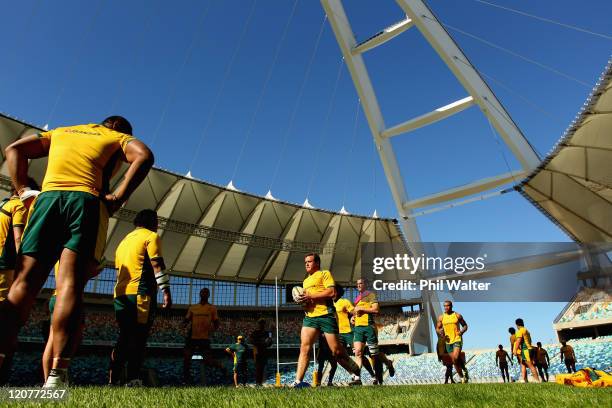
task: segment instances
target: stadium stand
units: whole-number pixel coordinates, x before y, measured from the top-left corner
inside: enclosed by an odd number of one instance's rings
[[[400,384],[411,383],[436,383],[443,382],[444,374],[444,367],[438,362],[436,354],[430,353],[417,356],[402,356],[395,359],[396,377],[387,379],[387,382]],[[598,369],[609,370],[612,365],[612,339],[609,335],[603,338],[577,340],[570,343],[575,350],[577,361],[576,368],[589,367],[594,367]],[[466,351],[466,357],[471,381],[480,382],[501,381],[501,375],[499,369],[495,364],[495,349],[488,350]],[[548,372],[552,375],[566,372],[565,366],[561,362],[559,356],[560,344],[547,344],[542,346],[549,352],[551,365]],[[516,362],[509,367],[510,376],[515,380],[519,378],[520,368]]]
[[[167,312],[159,311],[155,319],[149,339],[149,344],[164,347],[183,347],[186,330],[183,320],[186,310],[180,309]],[[105,345],[116,341],[118,329],[112,308],[108,306],[102,308],[98,307],[94,309],[88,308],[86,312],[86,326],[84,334],[84,343]],[[268,317],[270,321],[269,330],[275,330],[272,317],[269,313],[258,313],[245,316],[245,312],[238,311],[234,312],[220,312],[221,329],[213,334],[213,343],[223,345],[232,343],[238,334],[248,335],[254,328],[259,317]],[[20,332],[20,341],[42,342],[43,335],[42,330],[43,324],[49,317],[46,311],[47,305],[39,302],[35,307],[30,319]],[[290,316],[283,316],[280,320],[280,327],[279,336],[281,344],[299,344],[299,333],[301,326],[303,314],[294,311]]]
[[[117,330],[113,309],[108,301],[86,304],[86,326],[82,350],[74,360],[71,370],[72,381],[76,384],[105,384],[107,380],[108,357],[111,347],[116,340]],[[180,350],[183,346],[187,328],[182,324],[186,309],[179,306],[171,311],[159,310],[151,334],[145,363],[159,384],[180,384],[182,380],[182,356]],[[20,334],[20,341],[28,346],[15,355],[10,383],[14,385],[30,385],[40,383],[40,362],[44,323],[48,320],[47,303],[42,299],[36,304],[31,318]],[[268,329],[274,331],[274,314],[269,308],[253,309],[220,307],[219,314],[221,322],[220,330],[214,333],[213,344],[217,349],[216,356],[224,365],[227,371],[231,373],[231,360],[219,350],[234,342],[235,336],[241,334],[248,336],[261,316],[268,320]],[[394,361],[396,377],[384,379],[387,384],[442,383],[445,370],[435,354],[429,353],[414,356],[405,352],[387,355]],[[408,344],[414,328],[422,317],[419,311],[401,312],[401,308],[395,307],[384,308],[377,319],[380,342],[392,352]],[[287,308],[281,312],[279,341],[281,348],[281,381],[286,384],[291,383],[295,377],[297,350],[303,314],[296,308]],[[585,290],[577,295],[561,312],[557,320],[565,325],[575,322],[591,322],[609,318],[610,303],[597,290]],[[612,365],[612,334],[594,339],[586,338],[569,340],[577,356],[577,369],[588,366],[609,371]],[[471,380],[477,382],[494,382],[501,381],[499,370],[495,365],[495,349],[487,350],[466,350],[466,358]],[[551,365],[549,371],[552,376],[566,371],[559,357],[559,344],[548,344],[543,346],[549,351]],[[206,384],[230,384],[230,374],[210,368],[206,373]],[[275,382],[276,362],[271,356],[266,373],[266,382],[271,385]],[[339,366],[334,383],[345,383],[349,381],[349,375]],[[516,363],[509,368],[511,377],[516,380],[519,376],[520,367]],[[192,364],[192,378],[200,379],[200,364]],[[248,363],[250,380],[254,378],[253,360]],[[372,381],[365,369],[361,376],[366,384]],[[308,370],[306,379],[312,379],[312,364]],[[322,377],[322,382],[327,382],[327,366]]]
[[[588,281],[584,280],[585,287],[583,287],[558,315],[553,324],[559,339],[569,340],[590,337],[600,337],[612,334],[612,295],[611,297],[612,289],[609,285],[601,287],[586,287]]]
[[[420,312],[404,312],[406,313],[384,314],[380,315],[377,319],[378,336],[380,344],[408,344],[410,336],[411,330],[415,327],[420,316]]]
[[[433,353],[411,356],[406,353],[389,354],[394,363],[397,374],[392,378],[386,378],[385,382],[389,384],[406,384],[439,383],[443,382],[444,368],[438,360],[437,355]],[[576,353],[578,369],[588,366],[606,370],[612,369],[612,335],[599,338],[575,340],[570,342]],[[108,351],[88,351],[77,356],[71,369],[71,376],[75,384],[105,384],[107,379]],[[467,365],[472,382],[494,382],[501,381],[499,370],[495,365],[495,349],[489,350],[466,350]],[[154,369],[159,384],[180,384],[182,377],[181,371],[182,363],[180,355],[166,355],[162,352],[149,352],[144,366]],[[40,383],[40,352],[27,351],[17,353],[13,365],[13,373],[18,374],[11,377],[11,385],[28,385]],[[297,349],[281,358],[281,381],[286,384],[291,383],[295,376],[296,364],[285,364],[297,360]],[[551,365],[549,371],[551,376],[565,372],[565,367],[561,362],[559,356],[560,344],[547,344],[543,347],[549,351]],[[219,370],[207,370],[207,382],[211,384],[229,384],[229,376]],[[266,374],[266,383],[274,384],[276,370],[275,359],[271,359]],[[338,368],[334,383],[345,383],[349,381],[349,376],[342,368]],[[516,380],[519,376],[520,367],[516,363],[510,367],[510,376]],[[223,362],[226,369],[231,372],[231,361],[220,353],[218,357]],[[200,379],[200,364],[194,363],[192,377]],[[249,360],[249,378],[254,379],[253,362]],[[368,384],[372,380],[365,370],[362,374],[364,382]],[[306,378],[312,378],[312,364],[308,370]],[[323,375],[323,382],[327,381],[327,366]]]
[[[565,311],[558,322],[563,323],[575,321],[580,321],[612,318],[612,302],[610,298],[609,290],[600,289],[584,288],[576,297],[571,304]]]
[[[248,336],[255,327],[258,319],[262,317],[269,319],[268,330],[275,331],[273,315],[269,311],[257,313],[241,311],[223,311],[219,312],[221,324],[220,330],[214,333],[212,342],[221,346],[232,343],[238,334]],[[154,345],[158,347],[182,347],[184,343],[184,338],[187,332],[183,320],[186,310],[182,309],[168,311],[158,311],[149,338],[149,345]],[[86,325],[84,335],[84,343],[89,344],[107,345],[116,341],[118,330],[113,310],[110,306],[88,305],[86,312]],[[410,333],[410,329],[414,326],[419,316],[418,312],[399,313],[391,312],[387,313],[383,312],[380,318],[381,322],[379,330],[383,334],[381,338],[388,344],[399,344],[406,343]],[[298,345],[303,316],[300,311],[283,311],[279,321],[279,338],[281,345]],[[31,317],[20,333],[20,340],[25,341],[41,342],[43,337],[42,329],[44,321],[48,320],[47,305],[39,302],[35,307]]]

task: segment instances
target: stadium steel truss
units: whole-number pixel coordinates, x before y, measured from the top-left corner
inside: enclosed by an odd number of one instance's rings
[[[609,67],[583,110],[553,153],[542,162],[533,148],[479,73],[434,14],[422,0],[395,0],[406,16],[403,20],[386,28],[362,42],[357,42],[341,0],[321,0],[350,73],[366,117],[412,253],[423,253],[418,243],[421,239],[414,217],[419,214],[413,210],[443,204],[508,185],[529,176],[517,189],[574,239],[578,242],[609,242],[612,238],[611,178],[612,148],[612,112],[609,93],[610,85],[610,71]],[[410,199],[390,139],[455,115],[473,106],[478,106],[521,165],[521,169],[475,181],[469,184],[416,199]],[[468,96],[420,116],[389,127],[385,123],[362,54],[393,39],[411,28],[416,28],[440,57],[467,92]],[[430,320],[439,314],[439,303],[434,294],[423,292],[423,301],[430,306],[426,310]],[[541,260],[518,260],[514,264],[533,263],[534,270]],[[483,277],[496,276],[500,271],[487,271]],[[512,273],[511,262],[502,273]],[[609,258],[602,257],[601,261],[609,266]],[[510,191],[506,188],[488,196]]]
[[[542,161],[484,80],[427,5],[422,0],[395,0],[407,17],[358,44],[340,0],[321,0],[358,94],[401,221],[333,212],[279,201],[270,196],[263,197],[216,185],[161,169],[154,168],[123,208],[110,220],[105,257],[112,262],[116,246],[132,227],[131,223],[137,211],[144,208],[155,208],[160,218],[160,233],[164,241],[164,257],[172,274],[187,277],[259,284],[300,282],[304,277],[303,256],[310,251],[322,254],[322,267],[331,269],[337,281],[350,285],[361,276],[361,244],[374,242],[391,244],[397,253],[422,253],[421,240],[415,217],[432,210],[415,212],[493,190],[498,194],[516,189],[578,243],[612,242],[612,68],[610,64],[581,112],[549,156]],[[424,197],[410,199],[392,145],[392,138],[448,118],[474,106],[478,107],[519,162],[521,168]],[[423,115],[389,127],[385,123],[362,54],[393,39],[410,28],[418,30],[466,90],[467,96]],[[1,150],[0,189],[10,191],[10,182],[4,162],[4,147],[19,138],[40,132],[40,128],[5,115],[0,115],[0,140]],[[420,302],[425,305],[425,316],[415,334],[421,344],[431,345],[431,322],[440,311],[440,306],[435,294],[422,292]],[[46,166],[46,159],[31,160],[29,172],[37,181],[41,182]],[[513,272],[514,266],[506,265],[490,271],[490,277]],[[516,260],[522,268],[537,267],[540,260]],[[609,257],[596,260],[603,269],[610,269]],[[127,167],[123,165],[110,185],[115,186]],[[582,255],[578,253],[566,255],[572,259]]]

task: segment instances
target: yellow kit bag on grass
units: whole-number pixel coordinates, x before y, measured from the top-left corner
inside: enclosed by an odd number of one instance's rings
[[[612,386],[612,375],[604,371],[586,367],[572,374],[560,374],[556,375],[556,381],[558,384],[562,384],[579,387],[587,387],[591,388]]]

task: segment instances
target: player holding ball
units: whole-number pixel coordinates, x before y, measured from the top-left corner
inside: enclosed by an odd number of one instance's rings
[[[361,385],[360,370],[356,364],[347,354],[345,348],[341,346],[339,339],[339,331],[333,301],[335,294],[335,282],[330,271],[326,270],[320,270],[320,258],[318,254],[310,253],[305,256],[305,268],[308,275],[303,282],[303,293],[299,295],[299,289],[295,288],[292,292],[297,303],[302,304],[305,314],[301,331],[301,343],[295,382],[291,385],[295,388],[310,387],[303,380],[307,368],[312,347],[314,343],[323,332],[332,354],[340,365],[353,375],[350,385]]]

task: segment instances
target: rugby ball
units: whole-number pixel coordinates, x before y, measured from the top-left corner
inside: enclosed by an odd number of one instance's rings
[[[303,288],[299,286],[296,286],[292,288],[292,297],[295,303],[302,303],[299,298],[300,297],[304,294],[304,290]]]

